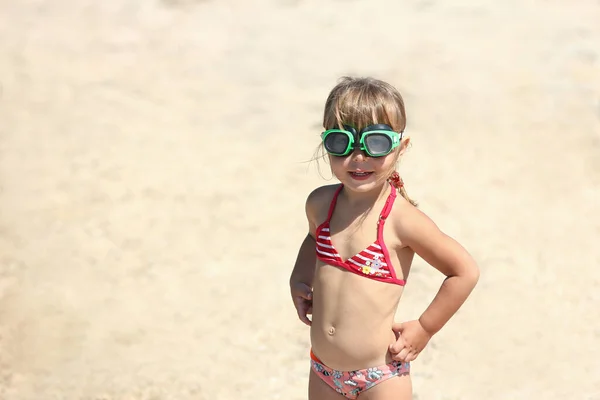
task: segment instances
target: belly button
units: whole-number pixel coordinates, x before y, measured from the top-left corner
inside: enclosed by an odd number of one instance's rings
[[[330,327],[330,329],[328,331],[329,335],[332,336],[335,334],[335,329],[334,327]]]

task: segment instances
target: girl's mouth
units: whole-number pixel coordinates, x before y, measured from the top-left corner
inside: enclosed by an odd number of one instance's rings
[[[361,172],[355,171],[350,171],[349,173],[352,178],[356,180],[365,180],[369,178],[373,173],[374,172],[367,172],[359,171]]]

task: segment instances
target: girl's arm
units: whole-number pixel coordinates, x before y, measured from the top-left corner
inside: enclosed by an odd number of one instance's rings
[[[310,326],[311,322],[306,315],[312,313],[312,287],[316,265],[316,243],[315,236],[316,228],[314,215],[316,206],[315,191],[307,198],[305,209],[309,226],[309,230],[300,247],[294,267],[289,280],[291,295],[299,317],[301,321]]]
[[[434,334],[438,332],[460,308],[472,291],[479,278],[479,270],[475,262],[468,252],[456,241],[444,233],[434,224],[432,220],[419,210],[407,204],[397,221],[397,233],[403,244],[409,247],[424,260],[446,276],[441,288],[431,303],[418,320],[394,324],[392,328],[396,334],[397,340],[391,344],[389,349],[394,360],[408,362],[415,360]]]
[[[312,283],[313,281],[316,263],[316,259],[315,248],[316,244],[314,236],[311,233],[307,234],[300,247],[293,270],[290,277],[290,286],[294,286],[295,284],[302,283],[312,288]]]
[[[479,278],[479,269],[475,261],[462,245],[441,231],[433,221],[421,211],[416,208],[408,206],[402,216],[399,226],[398,233],[403,243],[411,248],[425,261],[445,275],[446,277],[439,291],[432,302],[419,319],[421,326],[431,335],[437,333],[459,309],[473,290]]]

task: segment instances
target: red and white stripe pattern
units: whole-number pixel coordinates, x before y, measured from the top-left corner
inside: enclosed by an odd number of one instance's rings
[[[343,266],[356,272],[363,274],[382,278],[390,276],[391,278],[389,267],[385,260],[385,256],[380,245],[376,242],[370,245],[365,249],[345,261],[341,257],[331,242],[330,231],[328,223],[319,230],[317,237],[316,246],[317,257],[322,261],[326,263],[331,263],[335,265],[343,264]]]
[[[342,259],[333,246],[331,240],[329,227],[323,227],[320,231],[316,242],[317,246],[316,250],[318,254],[319,258],[325,259],[330,258],[337,261]]]

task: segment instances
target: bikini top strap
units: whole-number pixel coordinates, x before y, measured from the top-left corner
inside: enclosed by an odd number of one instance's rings
[[[329,222],[332,216],[333,212],[334,211],[338,196],[341,191],[343,187],[343,184],[340,184],[340,185],[335,192],[330,205],[328,213],[327,220],[325,221]]]
[[[392,185],[391,191],[387,199],[384,207],[380,215],[377,225],[377,238],[383,248],[385,248],[383,233],[385,221],[389,215],[396,197],[396,188]],[[384,254],[388,254],[387,253],[387,250],[384,250]],[[385,257],[389,257],[388,255]]]
[[[393,206],[395,199],[397,195],[396,193],[397,191],[395,187],[390,183],[391,189],[391,191],[387,199],[383,209],[380,216],[380,219],[385,220],[389,215]]]

